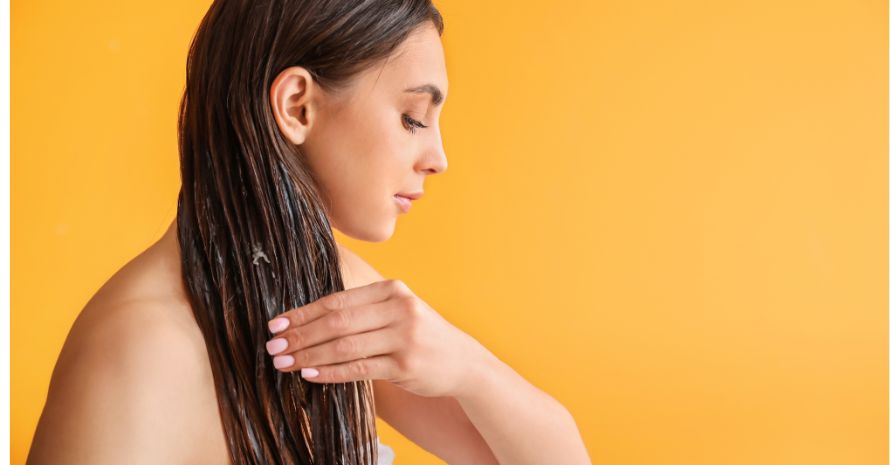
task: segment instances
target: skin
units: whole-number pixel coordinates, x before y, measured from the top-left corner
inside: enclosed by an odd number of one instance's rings
[[[433,23],[427,23],[406,39],[392,57],[357,76],[352,86],[345,92],[329,93],[315,82],[307,70],[301,67],[286,68],[278,75],[271,85],[270,96],[274,116],[282,135],[301,148],[323,192],[329,199],[329,218],[335,228],[353,238],[371,242],[385,241],[393,234],[397,217],[401,213],[393,195],[423,191],[426,176],[445,172],[447,165],[439,124],[442,105],[432,105],[430,94],[405,92],[405,88],[431,83],[447,96],[448,84],[442,45]],[[414,129],[403,121],[403,114],[428,126]]]
[[[287,340],[287,346],[269,357],[292,357],[292,363],[279,369],[289,372],[314,367],[320,373],[307,381],[320,383],[372,379],[377,415],[414,443],[450,464],[590,464],[577,428],[569,412],[553,398],[533,386],[468,335],[449,323],[400,280],[385,278],[353,252],[338,244],[345,290],[280,315],[289,327],[269,332],[270,338]],[[113,275],[90,300],[74,323],[54,369],[46,403],[33,440],[27,465],[58,463],[78,464],[229,463],[206,346],[191,311],[182,281],[175,219],[159,240]],[[421,191],[426,175],[444,172],[447,166],[438,123],[441,106],[432,105],[429,95],[402,93],[403,88],[432,82],[448,95],[441,41],[431,23],[418,29],[386,63],[360,75],[346,92],[330,95],[314,82],[304,68],[288,68],[278,75],[270,89],[274,116],[283,135],[301,147],[329,203],[329,215],[335,228],[352,237],[367,241],[381,241],[391,237],[399,212],[393,193]],[[428,126],[411,133],[402,122],[402,112]]]

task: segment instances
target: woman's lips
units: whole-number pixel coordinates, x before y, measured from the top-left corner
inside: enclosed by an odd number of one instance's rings
[[[411,207],[411,200],[405,197],[404,197],[397,194],[393,196],[402,212],[408,212]]]

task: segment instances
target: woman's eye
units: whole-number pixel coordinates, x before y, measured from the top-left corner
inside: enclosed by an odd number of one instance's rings
[[[426,128],[427,126],[405,114],[402,115],[402,116],[407,128],[412,134],[415,133],[417,128]]]

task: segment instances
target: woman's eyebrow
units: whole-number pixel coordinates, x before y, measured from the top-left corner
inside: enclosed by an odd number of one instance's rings
[[[432,102],[434,106],[439,106],[443,102],[444,98],[443,94],[439,88],[435,85],[430,83],[418,86],[405,89],[405,92],[418,93],[429,93],[432,97]]]

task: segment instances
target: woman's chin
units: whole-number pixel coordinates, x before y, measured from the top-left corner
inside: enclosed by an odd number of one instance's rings
[[[361,227],[343,228],[334,226],[336,229],[350,238],[372,243],[383,242],[391,238],[394,233],[397,217],[393,217],[388,219],[375,222],[375,228],[368,228],[366,223]]]

